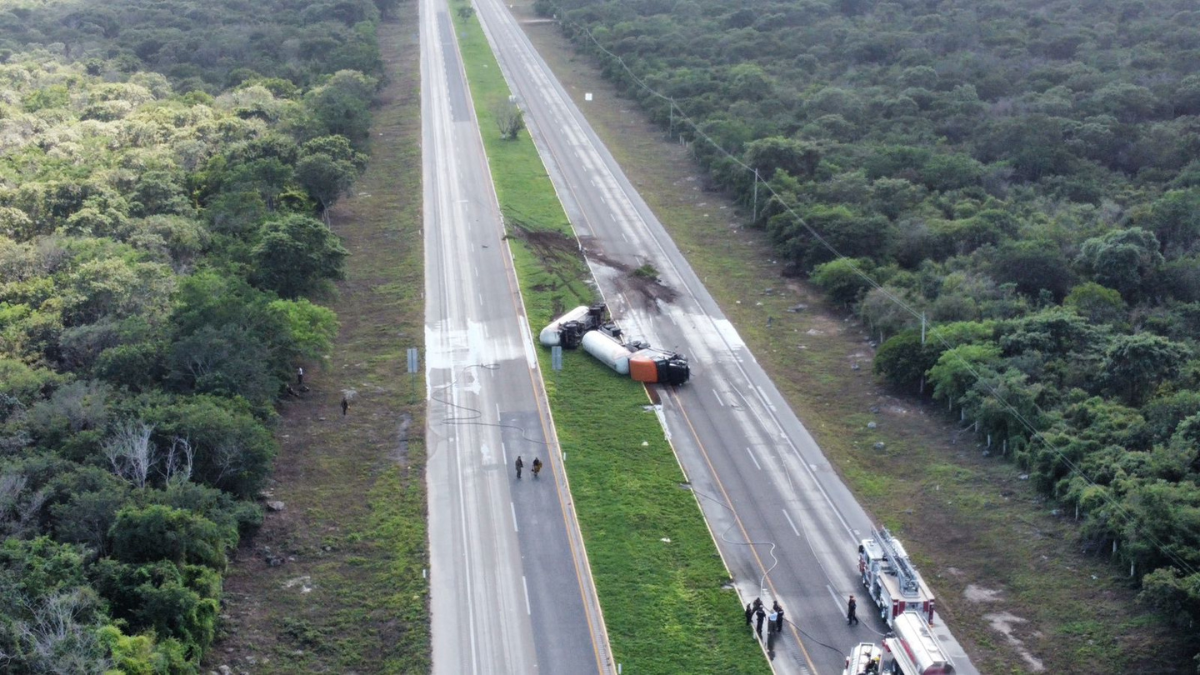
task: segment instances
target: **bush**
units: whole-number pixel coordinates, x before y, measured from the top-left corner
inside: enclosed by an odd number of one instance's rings
[[[834,301],[843,305],[849,305],[859,300],[871,286],[870,280],[867,275],[871,270],[870,260],[843,258],[819,265],[814,270],[810,279]]]
[[[129,506],[118,512],[110,533],[114,558],[122,562],[135,564],[165,560],[180,564],[186,563],[207,566],[220,571],[226,567],[226,550],[237,544],[236,528],[222,527],[195,513],[160,505],[151,505],[142,508]]]

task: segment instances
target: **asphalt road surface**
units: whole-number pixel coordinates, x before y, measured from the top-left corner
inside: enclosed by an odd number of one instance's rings
[[[426,282],[426,371],[429,403],[427,429],[433,654],[434,672],[448,675],[610,672],[611,657],[561,466],[547,441],[554,441],[545,397],[507,247],[501,239],[502,225],[448,11],[443,2],[422,0],[420,27],[422,87],[422,145]],[[529,469],[537,456],[546,464],[536,480]],[[526,465],[519,481],[512,466],[519,454]]]
[[[872,523],[752,355],[671,240],[502,3],[495,0],[475,0],[479,14],[503,70],[526,113],[527,123],[589,257],[589,262],[612,312],[629,336],[689,355],[693,373],[689,385],[660,390],[667,432],[701,504],[743,602],[757,597],[782,603],[790,623],[772,653],[775,670],[781,673],[841,673],[846,653],[858,642],[879,641],[885,628],[866,596],[857,573],[857,544],[871,532]],[[625,285],[626,270],[651,262],[677,297],[664,303]],[[978,672],[940,619],[933,629],[961,674]],[[858,594],[861,625],[848,628],[844,614],[849,594]]]

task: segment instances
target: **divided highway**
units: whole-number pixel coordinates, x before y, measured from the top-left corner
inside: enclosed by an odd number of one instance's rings
[[[476,0],[478,13],[510,85],[525,109],[527,123],[589,258],[589,263],[614,314],[630,336],[690,356],[693,381],[682,387],[661,390],[666,430],[701,504],[744,603],[760,595],[768,605],[778,598],[791,622],[773,656],[777,673],[841,673],[844,656],[858,641],[879,641],[884,628],[857,577],[857,544],[871,532],[871,522],[675,246],[502,3],[497,0]],[[656,266],[665,285],[679,294],[668,303],[625,292],[622,271],[647,263]],[[933,630],[962,674],[978,672],[940,619]],[[862,625],[848,628],[845,618],[846,598],[857,593]]]
[[[555,454],[548,408],[507,246],[501,239],[502,224],[448,10],[442,1],[420,0],[422,143],[425,263],[428,484],[434,672],[447,675],[611,672],[606,636],[561,467]],[[519,454],[528,468],[537,456],[547,465],[536,481],[527,470],[520,482],[511,467]]]

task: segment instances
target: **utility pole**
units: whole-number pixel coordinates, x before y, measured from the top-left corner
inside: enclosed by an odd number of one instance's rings
[[[758,169],[756,167],[754,171],[755,182],[754,183],[753,198],[752,221],[757,221],[757,207],[758,195],[759,173]]]

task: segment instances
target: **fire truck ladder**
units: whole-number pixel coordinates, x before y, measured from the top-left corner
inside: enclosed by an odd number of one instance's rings
[[[887,529],[883,527],[882,532],[873,532],[883,551],[885,556],[890,562],[896,574],[902,594],[909,597],[919,595],[919,583],[917,571],[912,565],[907,555]]]

